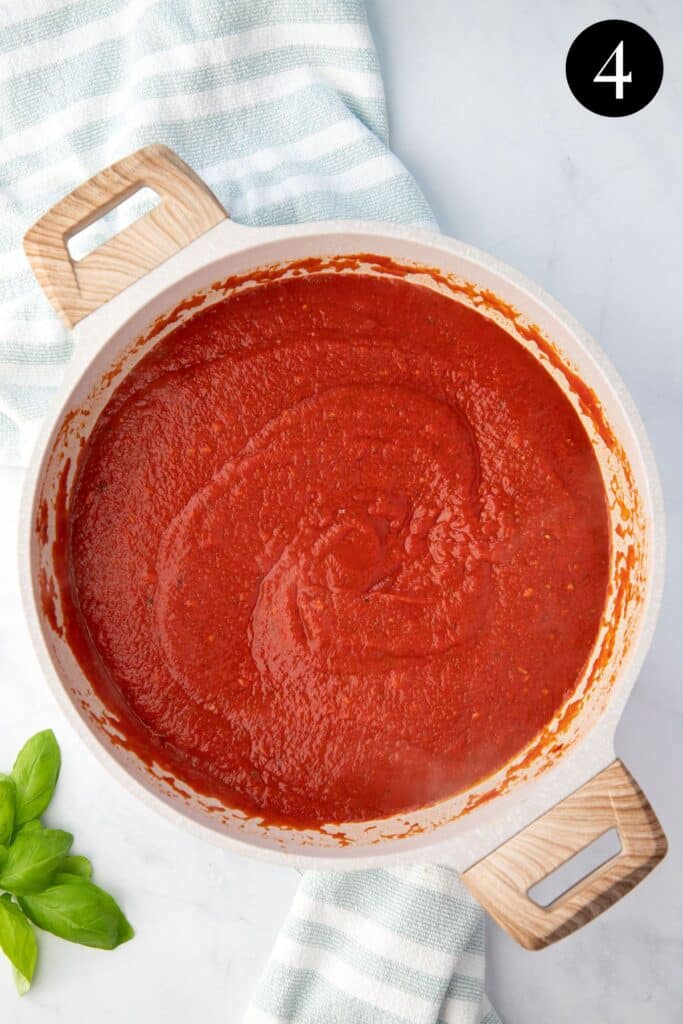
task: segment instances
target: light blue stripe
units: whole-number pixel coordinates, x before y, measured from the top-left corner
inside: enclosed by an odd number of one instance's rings
[[[356,0],[316,0],[302,3],[301,0],[251,0],[247,3],[233,4],[229,12],[230,32],[242,31],[268,24],[327,23],[366,24],[364,5]],[[202,0],[209,8],[223,5],[215,5],[215,0]],[[219,16],[220,22],[224,25],[224,17]]]
[[[49,408],[55,393],[55,388],[33,387],[25,387],[14,384],[10,392],[5,385],[0,386],[0,405],[2,405],[4,415],[11,417],[13,421],[18,420],[25,423],[31,423],[43,417]]]
[[[39,363],[49,365],[62,365],[69,360],[73,352],[73,343],[71,339],[67,338],[42,344],[31,336],[28,340],[26,338],[13,340],[0,339],[0,364],[9,365],[14,364],[18,366],[33,363]]]
[[[254,81],[264,76],[307,68],[318,70],[330,67],[362,72],[379,77],[379,67],[373,51],[344,47],[293,45],[233,59],[222,64],[177,70],[170,65],[167,70],[149,75],[136,81],[133,99],[156,99],[198,93],[231,85]],[[105,40],[84,52],[73,55],[42,69],[32,70],[4,82],[0,96],[0,117],[9,124],[22,109],[40,111],[40,120],[67,108],[84,97],[107,96],[111,91],[112,81],[125,81],[124,75],[130,56],[125,38]]]
[[[320,69],[330,68],[360,72],[379,78],[379,66],[373,52],[367,49],[314,45],[289,44],[285,47],[233,58],[225,64],[200,67],[168,74],[160,73],[145,78],[145,95],[160,98],[182,94],[196,93],[219,88],[224,85],[257,80],[262,77],[305,68]]]
[[[165,47],[165,37],[170,36],[179,44],[219,38],[224,34],[241,32],[269,24],[323,23],[365,24],[365,15],[362,5],[355,0],[317,0],[313,3],[303,3],[298,0],[253,0],[245,4],[212,0],[192,0],[192,4],[158,0],[137,22],[136,45],[145,52],[152,52]],[[135,0],[123,3],[118,0],[81,0],[66,7],[4,27],[0,39],[0,52],[7,52],[40,40],[55,39],[74,28],[110,15],[125,8],[134,11]],[[124,20],[120,28],[126,28]]]
[[[358,945],[348,934],[330,926],[293,918],[286,928],[286,933],[301,945],[322,950],[332,954],[362,973],[382,983],[432,1002],[438,1006],[444,997],[450,979],[439,979],[374,952],[363,946]]]
[[[477,908],[455,897],[446,896],[403,882],[381,871],[363,871],[362,880],[357,872],[347,872],[334,875],[323,873],[310,873],[304,877],[302,885],[311,898],[360,914],[423,946],[452,954],[470,948],[481,918],[481,913]]]
[[[24,120],[17,116],[23,107],[35,111],[35,117],[30,120],[44,120],[53,113],[64,110],[76,101],[110,93],[113,81],[122,81],[121,73],[125,70],[125,62],[128,55],[125,37],[106,39],[84,51],[73,54],[55,53],[55,62],[45,66],[20,73],[5,81],[2,86],[0,112],[5,118],[14,115],[14,123]]]
[[[0,303],[5,303],[14,302],[15,300],[31,298],[32,302],[36,301],[33,295],[36,286],[35,282],[35,278],[31,270],[22,262],[22,269],[17,273],[10,277],[5,276],[0,278]],[[46,312],[46,315],[55,315],[52,313]]]
[[[281,147],[350,118],[349,99],[331,92],[314,83],[289,94],[263,103],[233,110],[208,110],[205,117],[188,120],[154,120],[127,133],[120,117],[105,118],[66,133],[60,142],[32,151],[29,157],[17,157],[0,164],[0,187],[30,173],[49,168],[69,156],[83,154],[125,134],[129,149],[162,139],[199,170],[229,158],[239,158],[265,147]],[[363,123],[381,137],[383,104],[378,100],[362,100]]]
[[[445,998],[469,1002],[479,1002],[483,992],[483,985],[481,980],[470,976],[454,973],[450,981]]]
[[[352,171],[365,165],[370,161],[379,161],[381,166],[394,169],[396,176],[408,176],[404,168],[373,135],[366,133],[355,142],[317,157],[308,159],[289,160],[264,171],[252,170],[236,179],[227,178],[220,182],[212,181],[212,187],[216,193],[221,192],[221,199],[234,199],[253,189],[264,189],[279,185],[288,179],[303,176],[312,176],[324,179],[329,176]],[[387,208],[385,192],[384,208]]]
[[[308,193],[303,197],[284,200],[258,209],[246,216],[238,215],[235,220],[257,226],[265,226],[293,222],[306,222],[328,219],[342,219],[360,217],[365,220],[403,224],[421,224],[426,227],[433,226],[430,210],[425,201],[420,217],[417,204],[411,204],[411,191],[409,182],[398,176],[385,182],[346,194],[333,190]],[[387,210],[384,200],[387,186],[396,190],[396,202],[392,210]]]
[[[311,970],[292,968],[276,963],[270,965],[268,974],[256,995],[255,1002],[261,1009],[296,1024],[414,1024],[407,1017],[395,1015],[364,1000],[352,996],[337,988]]]
[[[226,195],[238,194],[246,189],[272,187],[291,177],[303,175],[329,175],[351,170],[364,164],[369,160],[387,155],[386,149],[380,141],[370,133],[366,133],[356,141],[317,157],[308,159],[289,160],[264,171],[251,171],[233,183],[228,181],[215,187],[226,187]],[[401,173],[405,173],[403,167],[392,157],[387,156]]]
[[[16,465],[20,464],[21,460],[19,437],[19,428],[17,423],[9,418],[6,414],[0,411],[0,452],[2,452],[3,460],[7,465]],[[2,394],[0,391],[0,403],[2,400]]]
[[[340,91],[338,95],[344,102],[348,111],[354,115],[368,130],[372,131],[388,146],[388,128],[381,115],[384,110],[384,100],[371,97],[362,97]],[[325,87],[329,97],[336,95],[330,87]]]
[[[0,34],[0,52],[9,52],[38,41],[46,41],[52,38],[57,38],[67,32],[89,21],[95,22],[128,6],[129,0],[80,0],[55,11],[18,21],[11,25],[4,25]]]

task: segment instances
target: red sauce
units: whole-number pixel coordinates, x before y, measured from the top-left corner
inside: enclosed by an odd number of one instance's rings
[[[136,750],[220,801],[273,821],[301,825],[389,816],[451,796],[498,770],[535,737],[574,690],[597,636],[608,583],[609,535],[606,495],[592,445],[574,409],[544,367],[496,323],[458,301],[396,278],[329,274],[274,281],[237,293],[175,328],[128,374],[103,412],[81,456],[67,523],[60,574],[67,639]]]

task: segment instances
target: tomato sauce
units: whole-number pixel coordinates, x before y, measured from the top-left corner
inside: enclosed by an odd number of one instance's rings
[[[545,368],[497,323],[462,303],[404,280],[342,273],[278,280],[236,293],[175,328],[127,375],[105,408],[81,455],[65,529],[61,586],[69,644],[138,751],[228,806],[297,826],[389,816],[452,796],[499,769],[533,739],[575,689],[596,637],[606,596],[610,552],[607,501],[593,447],[574,409]]]

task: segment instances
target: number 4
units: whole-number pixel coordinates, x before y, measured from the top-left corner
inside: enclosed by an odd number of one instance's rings
[[[632,83],[632,72],[624,73],[623,41],[621,41],[610,55],[593,79],[597,83],[614,83],[615,87],[615,98],[619,100],[624,99],[624,83]],[[614,74],[604,74],[607,67],[614,58],[615,66]]]

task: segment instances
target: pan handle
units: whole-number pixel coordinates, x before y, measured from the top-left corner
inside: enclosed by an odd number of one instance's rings
[[[474,896],[504,930],[527,949],[538,950],[572,933],[617,902],[640,882],[667,854],[667,841],[658,819],[644,794],[620,760],[616,761],[461,875],[461,879]],[[621,851],[575,884],[546,907],[541,907],[528,896],[529,889],[613,827],[619,830]]]
[[[75,189],[50,209],[29,229],[24,238],[24,249],[35,275],[50,301],[67,325],[71,327],[225,218],[227,214],[213,194],[189,166],[166,146],[155,144],[143,148],[103,170]],[[155,208],[78,262],[71,257],[66,243],[74,236],[145,186],[154,190],[162,200]]]

